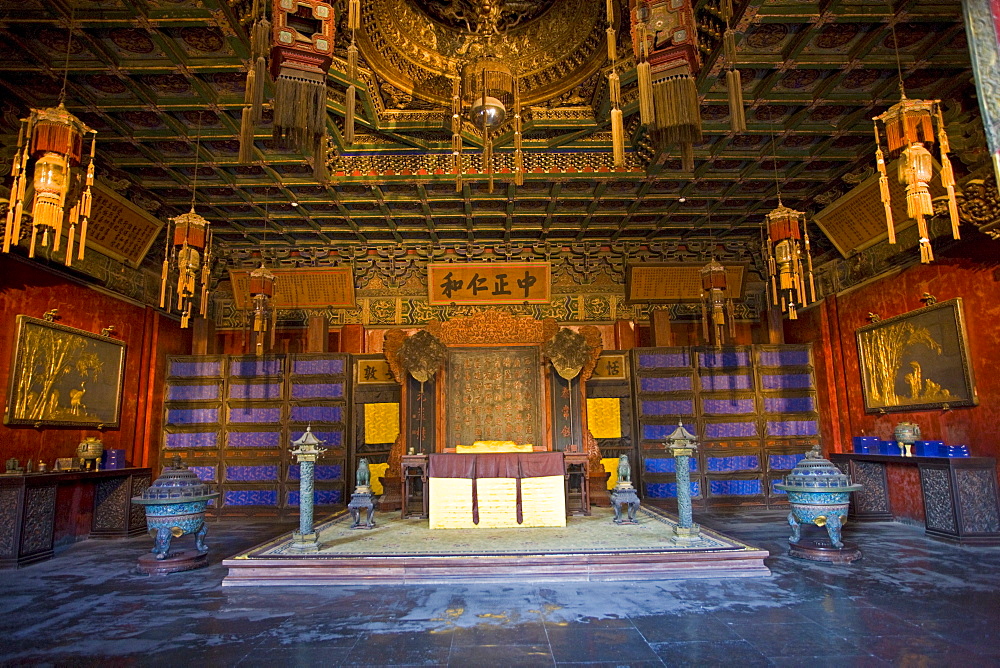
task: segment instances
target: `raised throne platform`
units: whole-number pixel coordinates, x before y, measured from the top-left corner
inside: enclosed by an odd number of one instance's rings
[[[591,517],[570,517],[565,528],[536,528],[513,531],[502,529],[444,529],[429,531],[427,520],[380,516],[375,530],[352,533],[347,512],[332,516],[317,526],[320,548],[317,554],[305,556],[290,552],[291,534],[274,539],[222,561],[230,571],[223,581],[223,586],[329,585],[503,582],[515,578],[520,582],[651,580],[730,577],[758,577],[771,575],[764,562],[769,553],[705,528],[699,541],[684,546],[672,543],[677,520],[658,509],[641,507],[634,526],[621,527],[613,525],[611,509],[595,508]]]

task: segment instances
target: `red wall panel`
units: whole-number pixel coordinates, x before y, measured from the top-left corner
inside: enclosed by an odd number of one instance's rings
[[[166,355],[190,353],[190,332],[152,308],[134,304],[52,273],[34,264],[4,254],[0,259],[0,387],[3,391],[0,409],[5,415],[16,332],[16,316],[21,314],[39,317],[52,308],[58,308],[61,319],[57,323],[97,333],[111,324],[115,327],[114,336],[126,342],[126,354],[120,428],[104,430],[102,439],[107,449],[125,449],[128,463],[139,466],[156,466],[162,415],[162,397]],[[86,436],[99,434],[95,429],[60,428],[0,425],[0,459],[17,458],[23,464],[30,458],[36,463],[42,459],[51,466],[56,458],[74,456],[77,444]]]
[[[1000,347],[1000,275],[997,262],[977,262],[969,259],[944,257],[931,264],[915,266],[844,294],[827,298],[820,304],[802,314],[799,320],[785,322],[786,341],[790,343],[813,342],[817,360],[817,381],[821,389],[822,433],[827,451],[850,451],[852,436],[866,434],[889,439],[896,424],[905,420],[920,424],[924,439],[939,439],[951,444],[968,444],[972,455],[1000,457],[1000,439],[996,439],[996,426],[1000,421],[1000,368],[995,361]],[[962,297],[972,365],[979,398],[979,406],[940,410],[875,414],[865,414],[855,330],[869,323],[868,313],[877,313],[885,319],[921,307],[920,297],[927,291],[940,301]]]

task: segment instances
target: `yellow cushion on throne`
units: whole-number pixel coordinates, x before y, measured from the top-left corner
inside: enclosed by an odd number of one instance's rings
[[[533,452],[533,444],[518,444],[512,441],[476,441],[471,445],[456,445],[456,453],[463,454],[483,454],[506,453],[528,453]]]

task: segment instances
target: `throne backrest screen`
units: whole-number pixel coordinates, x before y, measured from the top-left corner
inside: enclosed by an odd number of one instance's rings
[[[478,440],[501,440],[538,445],[543,443],[541,427],[541,412],[545,406],[541,394],[539,350],[537,346],[508,346],[501,347],[449,348],[446,372],[446,447],[453,448],[457,445],[469,445]]]

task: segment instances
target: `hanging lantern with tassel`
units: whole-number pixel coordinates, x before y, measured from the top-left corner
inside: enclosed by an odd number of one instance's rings
[[[493,151],[493,132],[507,119],[508,109],[514,108],[516,131],[520,132],[520,119],[519,98],[517,94],[517,82],[508,66],[495,58],[483,57],[465,66],[462,73],[462,90],[463,104],[469,105],[471,121],[481,131],[484,143],[483,162],[484,170],[488,176],[489,192],[493,192],[494,182]]]
[[[314,179],[326,181],[326,167],[327,73],[331,64],[334,45],[335,13],[330,4],[316,0],[275,0],[273,12],[272,45],[270,71],[275,80],[274,113],[274,137],[281,146],[290,141],[294,148],[313,157]]]
[[[21,235],[21,218],[26,209],[30,209],[33,221],[28,256],[34,258],[37,246],[50,247],[53,252],[59,251],[64,227],[69,229],[64,263],[71,266],[74,258],[83,259],[88,222],[92,203],[91,189],[94,181],[94,157],[96,133],[71,113],[61,104],[57,107],[32,110],[29,118],[23,121],[12,169],[11,199],[7,213],[3,251],[10,252],[10,247],[17,244]],[[33,168],[32,181],[32,201],[26,206],[25,198],[29,168]],[[83,168],[84,136],[90,134],[89,156]]]
[[[933,206],[928,186],[933,174],[933,157],[926,146],[938,141],[941,166],[940,176],[942,185],[947,191],[949,214],[953,238],[960,239],[958,212],[954,189],[955,179],[948,155],[949,147],[939,100],[909,100],[903,95],[900,101],[875,118],[876,156],[882,202],[885,210],[889,243],[896,243],[886,165],[887,160],[898,159],[898,181],[905,186],[907,217],[917,221],[921,263],[928,263],[934,260],[926,217],[933,215]],[[882,146],[883,133],[889,154],[883,153]]]
[[[168,242],[162,267],[160,299],[160,307],[171,310],[174,305],[173,299],[168,299],[167,290],[168,280],[171,273],[177,272],[176,297],[176,307],[181,313],[181,328],[189,327],[196,292],[200,292],[200,314],[204,318],[207,314],[208,290],[212,260],[210,223],[192,208],[189,212],[170,219],[167,234]],[[196,287],[200,281],[200,291]]]
[[[702,285],[701,305],[702,311],[703,334],[706,341],[718,347],[724,344],[727,328],[730,341],[735,340],[735,326],[733,302],[727,295],[728,284],[726,271],[723,265],[712,259],[707,265],[700,270]]]
[[[779,200],[779,206],[766,215],[766,221],[768,237],[765,249],[765,259],[767,263],[772,304],[779,307],[792,319],[797,319],[797,309],[816,300],[812,263],[804,213],[785,207]]]
[[[253,333],[255,354],[262,355],[265,351],[264,339],[270,334],[267,350],[274,347],[275,331],[274,320],[275,314],[271,304],[274,294],[275,275],[263,264],[249,273],[249,290],[253,311],[253,322],[252,329]]]
[[[702,141],[702,131],[698,93],[694,78],[700,68],[697,39],[697,28],[692,0],[641,0],[633,6],[631,17],[633,47],[636,55],[640,102],[640,120],[646,125],[658,149],[662,150],[673,145],[679,145],[683,170],[692,171],[694,167],[693,144]]]

